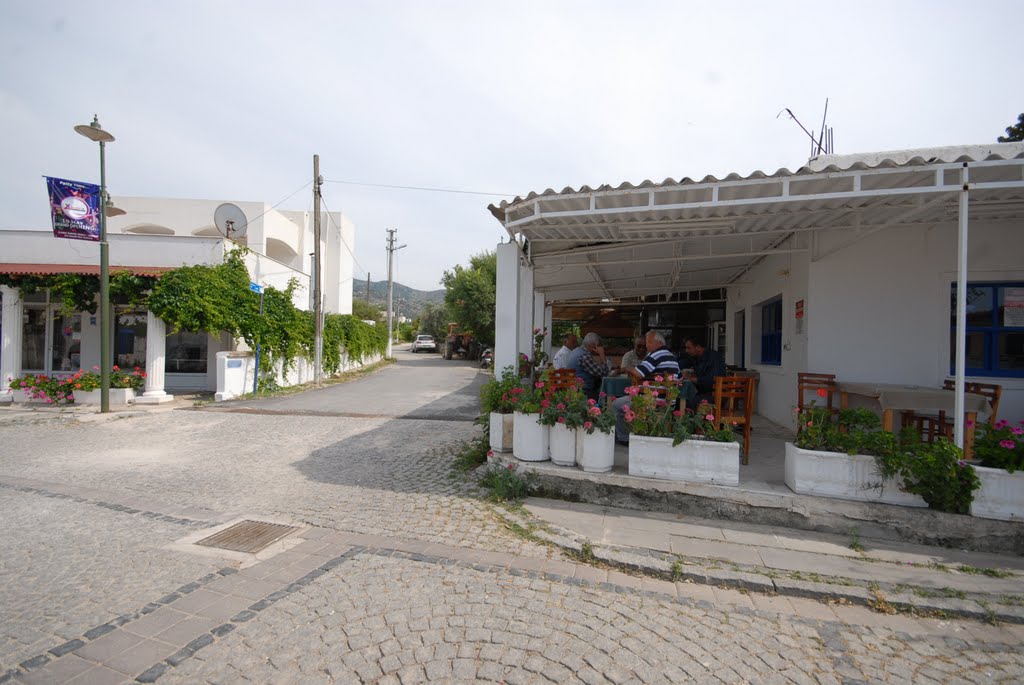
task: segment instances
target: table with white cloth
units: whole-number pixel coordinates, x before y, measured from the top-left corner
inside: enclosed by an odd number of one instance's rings
[[[909,411],[917,413],[934,413],[943,412],[951,417],[955,410],[955,392],[948,390],[912,385],[854,382],[836,382],[835,386],[840,394],[840,406],[844,409],[848,408],[850,395],[876,399],[882,411],[882,429],[893,433],[895,412]],[[979,415],[984,416],[991,414],[991,405],[986,397],[972,393],[964,393],[964,415],[966,423],[966,429],[964,433],[964,450],[968,453],[973,444],[975,424]]]

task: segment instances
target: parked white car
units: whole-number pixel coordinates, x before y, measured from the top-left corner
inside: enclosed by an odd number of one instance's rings
[[[411,351],[414,353],[420,351],[424,351],[437,352],[436,344],[432,336],[428,335],[418,335],[413,342]]]

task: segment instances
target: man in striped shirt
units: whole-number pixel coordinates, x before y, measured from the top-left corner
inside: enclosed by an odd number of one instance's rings
[[[653,379],[657,374],[666,377],[679,375],[680,369],[677,358],[666,346],[666,341],[664,335],[656,331],[649,331],[646,335],[646,344],[648,353],[644,360],[633,369],[626,369],[626,373],[634,377],[638,380]],[[627,395],[615,400],[612,404],[616,417],[616,441],[621,444],[628,444],[629,425],[625,418],[626,409],[630,407],[631,397]]]

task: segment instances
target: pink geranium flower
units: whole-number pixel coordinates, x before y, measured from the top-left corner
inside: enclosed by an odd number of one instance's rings
[[[1014,449],[1016,445],[1013,440],[1001,440],[999,444],[1002,447],[1006,449]]]

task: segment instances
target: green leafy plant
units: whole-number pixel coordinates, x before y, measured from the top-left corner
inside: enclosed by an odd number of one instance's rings
[[[512,366],[507,366],[502,371],[499,379],[496,373],[492,379],[482,385],[480,391],[482,413],[488,414],[493,412],[504,414],[512,413],[515,409],[515,405],[512,401],[512,390],[521,386],[519,377]]]
[[[493,497],[499,501],[520,499],[528,495],[530,487],[528,479],[524,478],[517,473],[518,467],[517,463],[511,463],[506,466],[498,464],[491,464],[480,479],[480,484],[485,487],[491,489]]]
[[[547,383],[543,379],[532,383],[527,387],[520,385],[510,390],[508,395],[514,411],[524,413],[535,413],[539,414],[545,397]]]
[[[694,411],[675,408],[680,392],[675,377],[654,376],[654,383],[645,380],[641,385],[626,387],[626,393],[632,397],[629,408],[625,411],[625,419],[630,424],[632,434],[654,437],[672,437],[674,446],[686,440],[695,438],[718,442],[736,441],[736,437],[730,427],[722,428],[714,415],[714,409],[705,401]]]
[[[614,413],[609,406],[602,407],[599,402],[589,399],[586,404],[586,414],[581,428],[591,435],[596,431],[606,434],[613,433],[615,426],[615,417]]]
[[[883,478],[900,478],[903,484],[902,490],[921,496],[930,508],[950,513],[969,514],[974,491],[980,487],[980,482],[972,466],[964,462],[962,450],[945,438],[940,438],[931,444],[922,442],[912,430],[907,429],[900,435],[900,445],[888,453],[876,455],[876,471]]]
[[[559,423],[571,429],[581,428],[585,422],[587,407],[587,398],[577,384],[576,387],[563,389],[548,393],[541,402],[541,408],[539,421],[542,425],[553,426]]]
[[[32,374],[19,378],[9,378],[9,387],[13,390],[23,390],[30,399],[40,400],[50,404],[65,404],[73,402],[73,392],[72,387],[68,382],[68,378],[48,376],[43,374]]]
[[[801,449],[838,452],[849,454],[884,455],[898,448],[898,439],[893,433],[881,430],[881,422],[878,416],[866,408],[845,409],[836,413],[824,408],[815,407],[813,402],[802,413],[797,409],[797,419],[801,426],[801,431],[794,440],[794,444]]]
[[[1024,468],[1024,422],[1014,426],[1004,419],[992,424],[985,423],[977,425],[973,449],[975,457],[980,460],[982,466],[1003,469],[1011,473]]]

